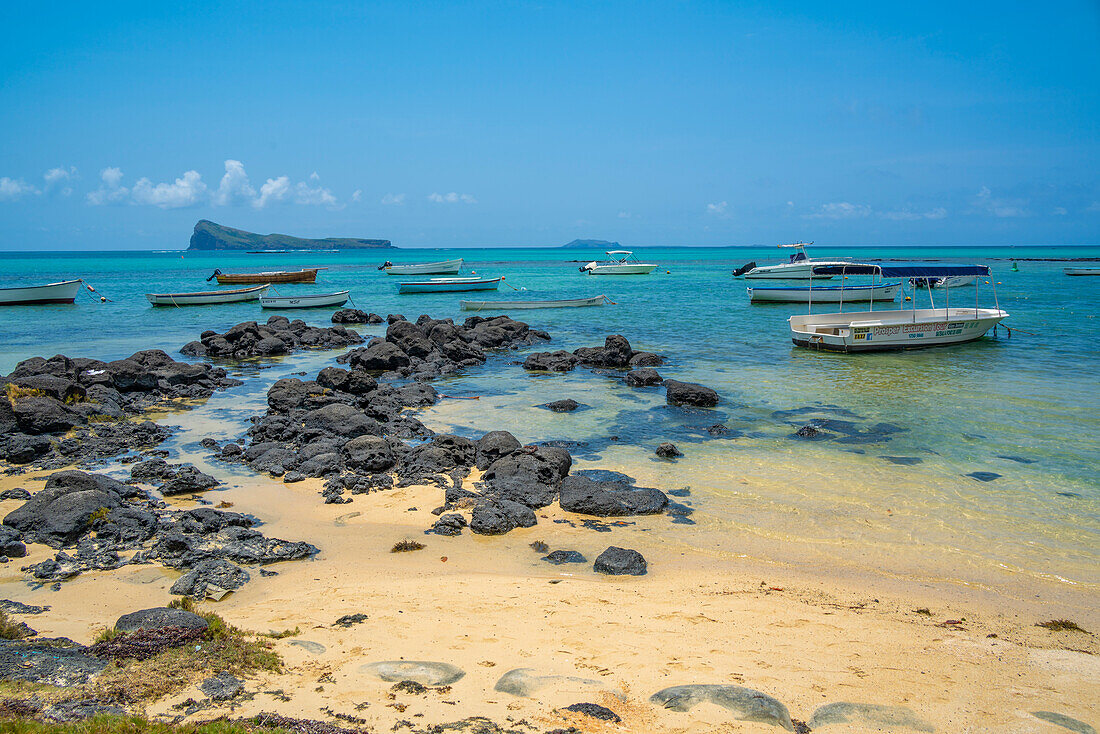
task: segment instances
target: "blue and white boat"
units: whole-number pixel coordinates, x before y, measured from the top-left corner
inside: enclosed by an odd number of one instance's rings
[[[815,286],[756,286],[747,288],[751,303],[771,302],[800,303],[828,303],[894,301],[903,286],[901,282],[861,285]]]
[[[468,277],[434,278],[426,281],[401,283],[398,290],[398,294],[444,292],[455,292],[497,290],[504,277],[490,278],[484,278],[477,276]]]

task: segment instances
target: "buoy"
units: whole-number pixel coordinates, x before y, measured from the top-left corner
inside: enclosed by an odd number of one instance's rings
[[[666,270],[666,274],[670,274],[671,271],[670,270]]]
[[[100,298],[100,302],[103,303],[104,303],[108,300],[105,297],[101,296]]]
[[[1019,271],[1018,263],[1014,261],[1011,269],[1014,273]]]
[[[909,296],[906,296],[904,300],[906,301],[910,301],[913,299]]]

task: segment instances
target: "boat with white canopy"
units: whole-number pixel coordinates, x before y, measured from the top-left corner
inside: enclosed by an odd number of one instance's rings
[[[894,301],[903,286],[900,282],[860,285],[818,286],[756,286],[747,288],[751,303],[771,302],[806,303],[811,300],[818,303],[826,303]]]
[[[495,311],[534,309],[566,308],[600,306],[611,302],[604,294],[588,298],[530,301],[470,301],[464,300],[460,302],[461,310],[476,311],[490,310]]]
[[[460,258],[450,260],[428,263],[396,265],[388,261],[378,268],[388,275],[421,275],[436,274],[440,275],[457,274],[461,270],[464,260]]]
[[[580,272],[590,275],[633,275],[648,274],[658,267],[657,264],[642,263],[634,256],[632,251],[619,250],[605,252],[609,259],[605,261],[593,261],[579,268]]]
[[[814,273],[812,269],[817,265],[838,265],[852,262],[849,258],[815,259],[808,257],[806,248],[814,243],[812,241],[778,245],[779,248],[787,248],[796,249],[795,253],[791,254],[787,262],[761,266],[751,263],[735,272],[735,275],[742,275],[747,279],[766,279],[795,280],[828,279],[834,276],[824,274]]]
[[[797,346],[827,351],[848,352],[912,349],[963,343],[979,339],[1010,315],[999,307],[994,286],[995,308],[979,308],[977,287],[973,307],[950,306],[950,288],[945,289],[944,308],[916,308],[916,299],[912,309],[848,312],[791,316],[788,320],[792,341]],[[887,278],[938,278],[958,276],[990,276],[990,267],[981,265],[865,263],[847,263],[836,265],[814,265],[814,275],[869,275]],[[932,291],[930,286],[927,291],[932,301]]]

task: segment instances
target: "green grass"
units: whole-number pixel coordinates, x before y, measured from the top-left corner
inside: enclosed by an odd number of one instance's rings
[[[0,638],[10,640],[16,640],[26,638],[26,633],[20,624],[10,619],[5,612],[0,612]]]
[[[282,639],[296,636],[300,634],[300,629],[297,625],[295,628],[278,631],[273,630],[266,633],[258,633],[262,636],[274,639]]]

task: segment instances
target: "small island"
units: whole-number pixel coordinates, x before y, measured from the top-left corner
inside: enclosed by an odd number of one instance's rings
[[[565,248],[616,248],[621,246],[619,242],[615,241],[609,241],[597,239],[575,239],[570,242],[560,247]]]
[[[273,234],[263,235],[228,227],[206,220],[199,220],[190,239],[188,251],[230,250],[236,251],[290,250],[375,249],[394,248],[390,241],[385,239],[334,238],[314,239],[301,238],[283,234]]]

